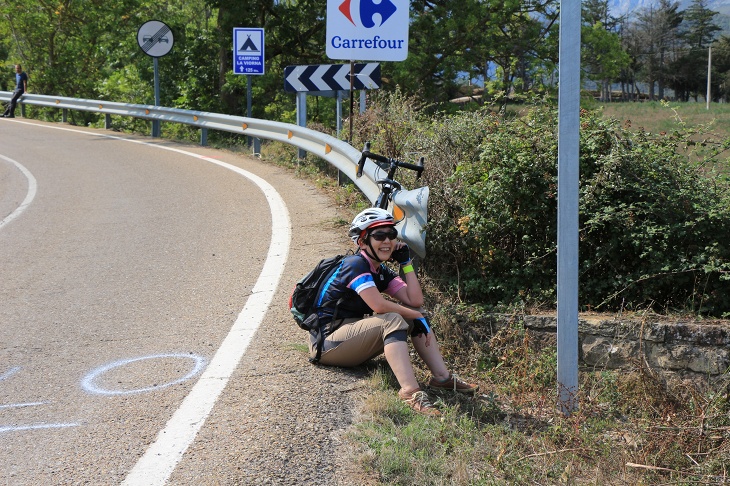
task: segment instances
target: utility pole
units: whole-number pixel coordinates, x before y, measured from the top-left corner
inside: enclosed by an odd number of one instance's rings
[[[711,67],[712,51],[710,45],[708,52],[708,59],[707,78],[707,82],[706,105],[706,109],[709,110],[710,101],[711,97]]]

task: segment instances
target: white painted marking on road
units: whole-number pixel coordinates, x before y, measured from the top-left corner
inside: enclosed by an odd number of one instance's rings
[[[260,325],[273,298],[287,261],[291,236],[291,224],[287,207],[275,188],[263,179],[239,167],[191,152],[143,141],[67,128],[20,122],[36,126],[68,131],[146,145],[194,157],[223,167],[239,174],[256,184],[267,199],[272,219],[271,240],[263,268],[252,291],[237,319],[207,368],[191,391],[148,449],[130,472],[122,484],[130,486],[143,485],[164,485],[207,418],[245,352],[254,334]]]
[[[44,405],[50,402],[24,402],[26,403],[22,403],[10,404],[0,405],[0,409],[20,408],[34,406]]]
[[[159,390],[185,381],[199,374],[205,366],[205,358],[196,355],[179,353],[174,353],[170,354],[161,354],[128,359],[120,360],[100,367],[93,370],[84,377],[82,381],[82,388],[88,392],[105,395],[121,395],[134,394]],[[120,390],[108,389],[98,386],[94,382],[99,376],[115,368],[140,361],[152,359],[165,359],[167,358],[180,358],[191,359],[195,361],[193,369],[181,378],[154,386],[140,388],[127,390]]]
[[[2,381],[10,377],[16,373],[21,370],[21,367],[14,367],[4,373],[0,374],[0,381]]]
[[[81,425],[77,423],[52,423],[50,424],[38,424],[18,426],[0,426],[0,433],[9,432],[20,431],[35,430],[42,429],[65,428],[75,427]]]
[[[37,191],[37,182],[31,172],[18,162],[6,156],[0,155],[1,159],[5,160],[14,165],[21,171],[28,181],[28,190],[25,198],[21,204],[10,214],[0,221],[0,229],[7,224],[18,217],[30,204],[33,200]]]

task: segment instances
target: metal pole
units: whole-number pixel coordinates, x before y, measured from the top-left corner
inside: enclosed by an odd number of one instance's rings
[[[297,116],[298,126],[306,127],[306,92],[297,92],[296,96],[296,100]],[[298,151],[298,158],[303,160],[306,156],[306,151],[300,148]]]
[[[154,78],[154,88],[155,106],[160,106],[160,94],[159,73],[158,58],[153,56]],[[160,137],[160,125],[159,120],[152,120],[152,137]]]
[[[712,57],[711,50],[711,46],[709,47],[708,56],[707,81],[706,107],[707,110],[709,110],[711,95],[711,61]]]
[[[252,118],[252,82],[251,75],[246,75],[247,79],[247,117]],[[252,137],[248,136],[247,139],[247,146],[251,148],[252,142]]]
[[[336,133],[338,139],[342,129],[342,105],[343,91],[338,90],[336,93]]]
[[[557,370],[559,405],[562,412],[568,415],[577,408],[578,376],[578,267],[579,161],[580,59],[581,0],[560,0],[559,62],[558,123],[558,185],[557,286],[557,349],[558,357]]]
[[[355,74],[354,69],[355,63],[351,59],[350,66],[350,99],[349,122],[349,132],[348,143],[353,144],[353,139],[352,135],[353,133],[353,124],[354,96],[354,84]]]
[[[359,109],[360,115],[364,113],[366,109],[366,90],[360,90],[360,105]]]

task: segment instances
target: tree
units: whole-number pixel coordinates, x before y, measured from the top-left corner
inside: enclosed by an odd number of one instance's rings
[[[621,19],[610,16],[607,0],[588,0],[583,4],[582,17],[583,22],[581,36],[582,45],[581,54],[581,64],[586,77],[595,82],[601,87],[600,94],[600,101],[610,101],[610,83],[619,77],[623,70],[629,67],[630,61],[629,54],[624,50],[618,33]]]
[[[674,89],[678,98],[687,101],[691,95],[697,100],[699,94],[704,92],[706,85],[708,57],[708,49],[720,28],[712,21],[718,13],[710,10],[706,7],[706,0],[694,0],[692,4],[683,14],[683,20],[679,34],[679,38],[682,43],[676,59],[671,64],[671,74],[668,79],[669,86]]]
[[[712,77],[714,88],[714,92],[717,93],[717,97],[723,97],[726,102],[730,91],[730,36],[724,35],[713,43],[712,60],[713,72]]]
[[[655,84],[658,85],[658,97],[663,99],[665,85],[670,61],[675,58],[675,49],[678,45],[679,39],[678,30],[682,20],[682,14],[678,11],[680,3],[667,0],[660,0],[658,8],[651,6],[640,12],[637,22],[633,23],[631,27],[633,31],[630,38],[634,44],[632,50],[640,61],[642,77],[649,86],[649,97],[654,100]]]
[[[684,18],[682,36],[683,39],[690,47],[702,49],[708,47],[712,42],[717,34],[721,29],[713,20],[718,13],[707,8],[707,0],[693,0],[692,4],[684,13]]]

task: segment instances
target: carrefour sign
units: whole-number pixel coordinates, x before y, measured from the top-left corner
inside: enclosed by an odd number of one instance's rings
[[[401,61],[406,59],[408,52],[409,0],[327,0],[327,39],[326,54],[330,59],[388,61]]]

